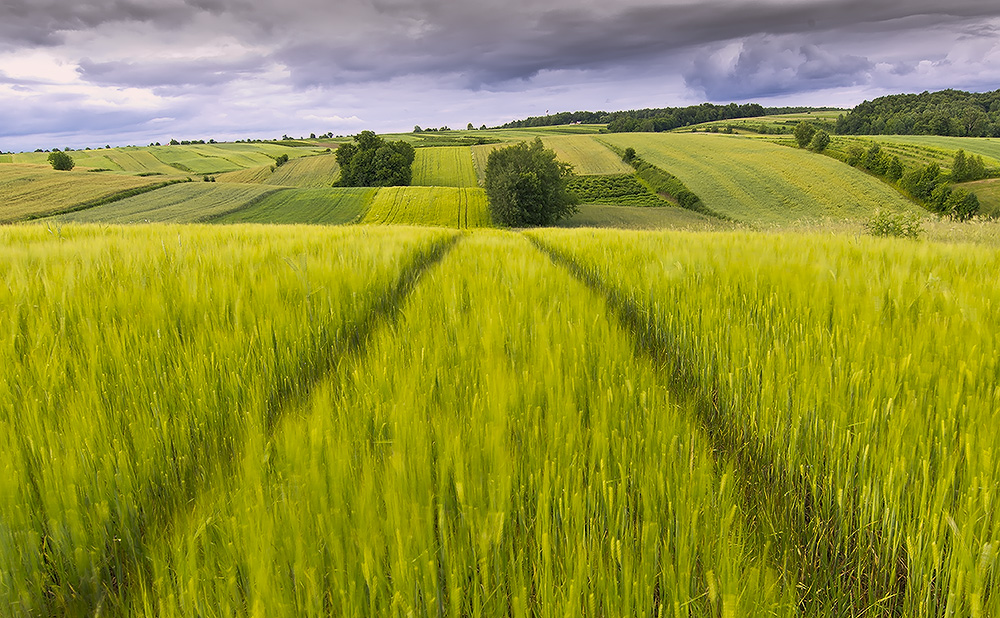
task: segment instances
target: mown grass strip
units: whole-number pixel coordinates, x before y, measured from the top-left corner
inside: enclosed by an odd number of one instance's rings
[[[797,581],[801,608],[808,613],[859,616],[871,614],[901,616],[907,587],[907,546],[901,545],[896,548],[895,564],[880,564],[876,561],[857,560],[869,554],[868,543],[876,547],[885,535],[879,530],[844,530],[836,519],[823,516],[838,499],[804,474],[795,474],[777,463],[777,457],[765,449],[763,440],[747,439],[752,433],[744,426],[737,427],[728,395],[719,384],[706,383],[678,340],[654,322],[648,311],[601,278],[599,274],[533,234],[528,239],[542,252],[605,300],[610,311],[633,338],[637,354],[650,359],[666,371],[672,391],[689,394],[702,426],[713,445],[714,452],[732,464],[738,473],[741,489],[748,511],[764,514],[779,541],[771,558],[779,567],[789,560],[793,561],[791,576]],[[820,469],[811,472],[822,479],[826,474]]]

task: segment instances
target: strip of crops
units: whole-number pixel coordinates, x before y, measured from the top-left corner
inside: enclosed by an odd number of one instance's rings
[[[700,134],[614,134],[601,137],[619,148],[633,147],[644,160],[676,176],[712,211],[739,221],[761,224],[775,224],[824,219],[867,219],[876,210],[911,211],[917,208],[894,189],[875,178],[832,159],[803,150],[782,147],[763,140]]]
[[[124,223],[163,222],[180,223],[210,221],[253,204],[280,189],[264,185],[244,185],[196,182],[175,185],[103,206],[59,216],[55,219],[62,222],[91,222]]]
[[[265,184],[269,182],[274,164],[271,164],[228,172],[219,175],[215,177],[216,181],[220,183],[255,184]]]
[[[559,221],[556,225],[560,227],[575,228],[589,227],[596,228],[639,229],[680,229],[704,231],[733,229],[735,225],[720,219],[685,209],[671,206],[660,208],[651,208],[643,206],[630,206],[591,204],[583,204],[578,207],[578,212],[570,218]]]
[[[267,180],[267,184],[307,188],[314,188],[331,187],[338,177],[340,170],[334,154],[328,154],[294,159],[275,169],[274,173]]]
[[[83,150],[79,151],[67,151],[73,157],[76,168],[97,168],[119,171],[123,169],[107,156],[110,151],[104,150]],[[13,163],[38,165],[49,167],[48,157],[50,153],[44,152],[28,152],[11,154]]]
[[[491,221],[485,192],[481,189],[441,187],[386,187],[378,190],[362,222],[378,224],[421,225],[451,227],[474,227],[486,225]]]
[[[413,176],[412,185],[417,186],[478,187],[476,172],[469,147],[432,147],[417,149],[413,165]]]
[[[261,430],[236,467],[241,472],[222,491],[207,493],[155,548],[135,614],[225,616],[544,616],[793,615],[794,601],[775,571],[759,561],[765,550],[746,533],[727,466],[718,464],[648,363],[635,361],[630,338],[597,307],[601,302],[516,235],[480,232],[461,242],[416,288],[394,329],[380,331],[358,363],[345,363],[271,436]]]
[[[566,136],[544,137],[543,141],[546,147],[553,150],[559,160],[573,165],[576,175],[600,175],[631,174],[633,171],[631,167],[623,162],[616,154],[591,136],[582,135],[580,136]]]
[[[998,615],[996,562],[1000,523],[997,518],[998,435],[990,429],[1000,424],[1000,318],[994,274],[1000,263],[998,251],[973,247],[798,236],[589,233],[544,232],[534,236],[603,289],[633,330],[638,342],[664,358],[677,377],[706,401],[702,421],[719,449],[737,461],[772,527],[779,561],[785,561],[800,580],[807,605],[834,615]]]
[[[367,188],[332,188],[328,189],[286,189],[269,195],[255,204],[212,221],[214,223],[269,223],[292,224],[345,224],[357,222],[361,219],[375,195],[377,189]]]
[[[58,233],[32,226],[0,229],[0,318],[5,324],[0,344],[0,504],[0,602],[5,616],[115,615],[153,566],[152,545],[215,480],[227,477],[244,455],[247,429],[275,425],[287,399],[299,397],[359,339],[372,315],[396,300],[401,285],[442,252],[447,232],[373,228],[141,227],[122,228],[64,227]]]
[[[140,178],[118,174],[92,173],[77,171],[55,171],[49,166],[40,166],[12,164],[0,166],[0,223],[21,220],[65,211],[79,204],[104,198],[120,192],[161,182],[158,178]]]
[[[593,175],[591,176],[575,176],[570,179],[567,186],[568,190],[579,198],[580,202],[586,204],[602,204],[645,207],[663,207],[672,206],[669,202],[653,193],[633,175]]]
[[[134,149],[130,148],[122,149],[115,148],[106,151],[106,156],[114,162],[116,166],[126,171],[140,173],[157,173],[177,175],[181,173],[179,170],[163,163],[146,149]]]
[[[498,148],[504,147],[504,144],[487,144],[483,145],[477,145],[471,147],[478,185],[485,186],[485,180],[486,170],[489,154],[494,150]]]

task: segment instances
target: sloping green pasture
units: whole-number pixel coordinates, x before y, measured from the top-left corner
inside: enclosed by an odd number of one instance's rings
[[[249,206],[213,220],[212,223],[257,223],[280,224],[322,224],[329,225],[354,223],[360,221],[378,190],[370,188],[326,188],[324,189],[285,189],[271,194]]]
[[[56,171],[47,165],[2,164],[0,168],[0,222],[9,222],[38,217],[65,211],[84,203],[114,195],[132,189],[152,185],[163,180],[156,178],[141,178],[116,174],[75,171]]]
[[[338,178],[340,171],[335,155],[331,154],[295,158],[277,168],[266,181],[267,184],[305,188],[314,188],[331,187]]]
[[[481,189],[440,187],[388,187],[379,189],[362,221],[364,223],[404,225],[421,225],[449,227],[463,229],[491,226],[491,221],[485,191]]]
[[[413,167],[412,186],[475,187],[478,183],[471,152],[469,147],[430,147],[416,149]]]
[[[567,136],[545,137],[543,141],[545,147],[553,150],[556,154],[558,160],[573,165],[573,172],[578,175],[598,175],[629,174],[633,172],[632,168],[622,161],[620,157],[608,148],[590,136]]]
[[[65,222],[140,223],[150,222],[188,223],[208,221],[241,209],[280,189],[263,185],[249,185],[191,182],[171,186],[117,202],[56,217],[56,221]]]
[[[779,146],[765,141],[732,136],[662,133],[607,134],[601,138],[620,148],[633,147],[642,158],[676,176],[712,210],[738,221],[763,225],[824,219],[859,220],[868,218],[875,210],[912,211],[918,208],[885,183],[831,158],[806,151]]]
[[[699,231],[730,230],[737,226],[729,222],[683,208],[668,205],[660,207],[593,204],[580,204],[578,213],[567,219],[560,220],[555,226],[565,228],[612,228],[641,230],[670,229]]]

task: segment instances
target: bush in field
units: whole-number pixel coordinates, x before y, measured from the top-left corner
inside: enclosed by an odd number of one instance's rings
[[[341,168],[341,178],[336,185],[345,187],[366,186],[374,187],[389,186],[408,186],[412,179],[412,166],[415,156],[415,151],[411,145],[402,141],[388,142],[371,131],[364,131],[354,137],[355,143],[341,145],[336,152],[336,159]]]
[[[810,143],[816,131],[815,127],[811,124],[805,121],[803,121],[797,124],[793,133],[797,143],[802,148],[806,148]]]
[[[275,157],[275,167],[279,167],[283,165],[288,162],[289,158],[289,154],[283,154]]]
[[[900,213],[894,213],[883,211],[876,211],[873,217],[864,224],[866,231],[873,236],[880,237],[918,238],[923,231],[919,219],[916,215]]]
[[[975,194],[963,189],[952,190],[943,204],[943,212],[955,220],[960,221],[966,221],[978,214],[980,206],[978,198]]]
[[[631,163],[635,159],[637,155],[635,149],[631,147],[627,147],[624,152],[623,157],[623,161],[627,163]]]
[[[53,169],[63,171],[68,171],[73,169],[75,165],[73,158],[66,153],[56,150],[48,155],[48,162],[52,165]]]
[[[502,226],[519,227],[548,225],[577,212],[577,198],[567,190],[567,183],[573,167],[557,161],[554,151],[545,149],[540,139],[536,138],[531,144],[523,142],[491,152],[487,161],[485,185],[491,214],[494,222]]]
[[[809,149],[815,152],[820,153],[824,151],[829,146],[831,139],[829,134],[823,130],[818,130],[813,136],[809,143]]]

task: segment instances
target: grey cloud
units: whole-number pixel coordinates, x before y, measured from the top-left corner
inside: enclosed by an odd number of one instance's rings
[[[152,23],[165,29],[175,28],[187,22],[199,11],[214,11],[210,0],[193,0],[190,4],[184,0],[77,0],[69,2],[61,0],[2,0],[3,19],[0,23],[0,45],[10,47],[21,45],[52,46],[62,43],[64,31],[79,31],[91,29],[107,24],[135,22]]]
[[[885,35],[1000,15],[1000,7],[992,0],[959,0],[942,7],[937,0],[918,0],[880,4],[864,0],[831,0],[763,3],[713,2],[678,4],[655,3],[614,9],[608,14],[564,7],[534,8],[539,5],[513,2],[503,7],[507,15],[499,16],[494,10],[445,12],[443,0],[404,4],[379,0],[377,4],[395,15],[407,8],[412,20],[434,24],[425,34],[367,32],[361,24],[365,36],[337,41],[301,41],[281,46],[274,57],[288,66],[294,82],[300,86],[334,85],[349,82],[382,80],[403,75],[450,73],[463,76],[467,86],[489,85],[509,80],[530,79],[543,70],[601,69],[659,61],[674,53],[702,45],[764,34],[779,35],[867,30]],[[820,73],[827,60],[816,60]],[[806,60],[803,70],[808,75],[811,61]]]
[[[79,62],[78,72],[83,80],[99,85],[161,88],[175,86],[190,86],[213,87],[233,81],[243,76],[251,75],[262,69],[266,62],[264,58],[256,55],[239,59],[225,59],[211,58],[207,59],[155,60],[147,62],[130,62],[124,61],[96,62],[86,59]]]
[[[693,66],[685,75],[685,80],[690,87],[703,91],[710,100],[736,100],[775,96],[786,93],[857,85],[867,82],[875,64],[866,58],[847,54],[836,54],[813,45],[790,40],[755,37],[744,42],[734,62],[720,64],[715,57],[704,56],[695,61]]]

